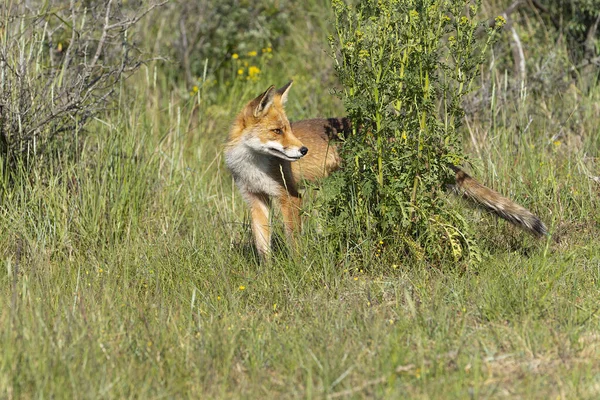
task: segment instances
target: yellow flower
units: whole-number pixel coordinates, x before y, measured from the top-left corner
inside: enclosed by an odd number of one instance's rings
[[[237,73],[238,75],[242,75],[244,73],[244,69],[243,68],[239,68],[241,69],[238,69]]]
[[[507,22],[505,18],[503,16],[499,16],[495,18],[495,25],[499,27],[499,28],[503,27],[506,23]]]
[[[260,70],[258,67],[254,66],[250,66],[248,70],[248,74],[251,79],[255,78],[260,72]]]
[[[556,140],[552,143],[556,146],[557,146],[557,147],[561,145],[561,141],[560,140]]]
[[[240,56],[236,53],[233,53],[232,55],[232,59],[238,59],[239,57]]]
[[[197,93],[199,89],[198,86],[194,85],[192,89],[193,92],[196,93]]]
[[[265,47],[267,48],[263,48],[262,51],[264,53],[270,53],[272,52],[272,48],[270,47]]]
[[[242,291],[246,289],[247,288],[243,285],[240,285],[239,288],[240,291]]]
[[[257,55],[257,51],[251,51],[247,53],[249,55],[247,56],[253,57]]]

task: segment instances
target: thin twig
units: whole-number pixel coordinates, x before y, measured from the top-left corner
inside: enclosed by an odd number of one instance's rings
[[[76,23],[75,4],[75,0],[71,0],[70,4],[71,12],[71,31],[72,29],[71,41],[67,48],[64,59],[63,63],[62,72],[63,76],[68,69],[71,59],[71,55],[73,46],[76,42]],[[64,80],[62,78],[61,83],[61,87]]]
[[[163,5],[169,2],[169,0],[162,1],[164,2],[154,4],[147,9],[138,16],[134,18],[129,19],[125,21],[120,22],[110,25],[108,25],[108,30],[110,30],[121,27],[128,27],[134,25],[138,22],[146,15],[154,9]]]
[[[109,0],[107,4],[105,18],[105,23],[103,28],[101,37],[99,40],[95,55],[93,59],[88,68],[91,69],[94,67],[100,56],[109,29],[110,13],[112,2],[114,0]]]
[[[516,70],[520,80],[523,85],[526,80],[526,69],[525,56],[520,38],[516,30],[512,24],[510,27],[512,43],[513,43],[513,56]]]
[[[530,0],[530,2],[534,8],[545,14],[548,14],[551,21],[557,30],[560,31],[561,29],[561,25],[559,21],[554,17],[552,15],[546,6],[542,4],[539,0]]]

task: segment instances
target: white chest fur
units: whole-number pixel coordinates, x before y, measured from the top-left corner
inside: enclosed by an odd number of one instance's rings
[[[225,161],[233,176],[236,183],[242,194],[251,193],[264,193],[273,196],[279,196],[281,189],[281,183],[272,175],[275,173],[282,173],[276,169],[279,164],[278,160],[269,155],[259,153],[242,144],[237,146],[228,148],[225,152]]]

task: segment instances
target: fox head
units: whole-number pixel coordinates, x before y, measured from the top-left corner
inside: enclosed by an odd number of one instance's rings
[[[287,102],[287,96],[292,84],[291,80],[288,84],[277,90],[272,85],[263,93],[248,103],[237,118],[236,123],[242,134],[239,140],[256,152],[275,156],[288,161],[296,161],[308,153],[308,149],[293,133],[283,105]]]

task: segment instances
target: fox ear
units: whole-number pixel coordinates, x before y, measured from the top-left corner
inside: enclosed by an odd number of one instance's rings
[[[255,104],[258,102],[253,111],[253,115],[257,118],[265,114],[272,104],[273,104],[275,92],[273,84],[264,92],[264,93],[257,97],[253,103]]]
[[[292,85],[293,81],[291,81],[279,89],[277,90],[277,94],[281,96],[281,100],[282,104],[285,104],[287,100],[288,93]]]

